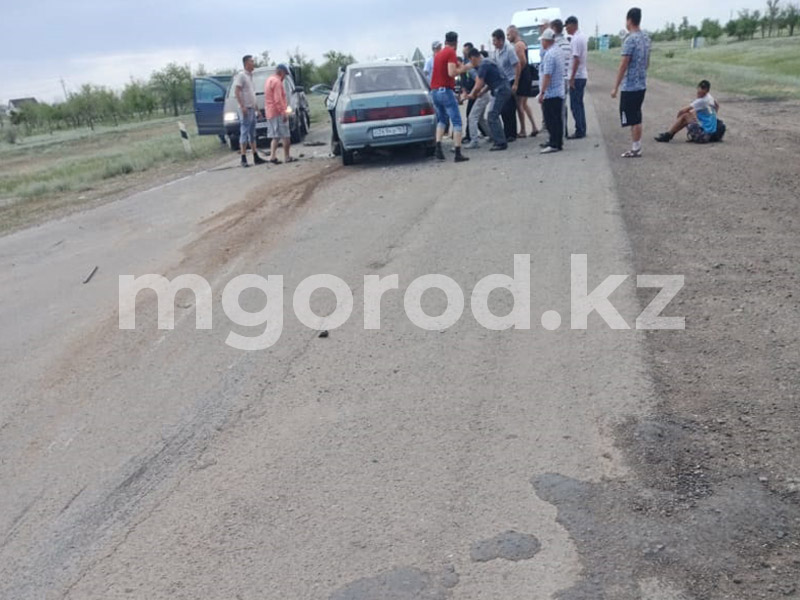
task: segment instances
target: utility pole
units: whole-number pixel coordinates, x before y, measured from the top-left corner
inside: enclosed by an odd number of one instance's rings
[[[63,77],[59,79],[61,80],[60,81],[64,95],[65,102],[69,100],[68,95]]]
[[[596,22],[596,26],[595,43],[595,51],[599,50],[599,23]]]

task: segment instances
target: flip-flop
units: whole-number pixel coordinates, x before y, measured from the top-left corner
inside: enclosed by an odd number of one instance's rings
[[[299,162],[298,161],[298,159],[294,157],[290,157],[284,162],[289,163]]]
[[[269,162],[274,165],[279,165],[283,163],[280,160],[276,159],[270,159],[270,161]]]

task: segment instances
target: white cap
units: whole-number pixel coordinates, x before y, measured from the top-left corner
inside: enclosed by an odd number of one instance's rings
[[[553,29],[549,28],[548,27],[540,36],[540,40],[549,41],[553,41],[555,38],[555,33]]]

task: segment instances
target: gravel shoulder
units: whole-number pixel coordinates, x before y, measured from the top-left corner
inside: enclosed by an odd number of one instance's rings
[[[718,95],[728,132],[725,143],[705,146],[687,144],[677,138],[670,144],[655,144],[653,136],[667,128],[678,109],[693,96],[693,89],[651,80],[645,105],[644,159],[630,162],[617,157],[629,146],[629,133],[618,126],[617,105],[609,96],[613,72],[595,68],[589,90],[602,127],[638,274],[681,274],[687,285],[669,310],[686,318],[686,331],[657,331],[648,336],[649,357],[659,399],[657,414],[647,421],[633,421],[619,430],[619,442],[647,486],[633,494],[621,489],[596,490],[599,503],[608,493],[634,515],[648,515],[647,525],[665,540],[645,566],[673,580],[683,581],[692,598],[767,598],[800,596],[800,385],[798,290],[800,249],[797,236],[800,127],[797,102],[768,102]],[[650,302],[651,291],[639,290],[642,304]]]

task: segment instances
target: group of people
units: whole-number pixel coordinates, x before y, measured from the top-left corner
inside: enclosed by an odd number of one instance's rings
[[[538,98],[549,139],[541,145],[543,155],[562,151],[564,136],[577,140],[587,136],[584,96],[588,75],[587,65],[588,39],[580,32],[577,17],[571,16],[564,22],[558,20],[540,25],[541,50],[538,87],[528,53],[529,49],[515,25],[492,32],[492,51],[487,51],[468,42],[463,45],[461,58],[457,55],[458,33],[446,33],[444,45],[437,41],[432,45],[433,55],[425,67],[437,116],[436,157],[443,161],[442,140],[447,129],[452,129],[456,163],[468,160],[462,151],[462,142],[469,148],[479,148],[481,133],[492,139],[491,151],[503,151],[520,137],[536,137],[540,133],[529,99]],[[569,97],[575,128],[571,136],[567,130],[567,97]],[[459,105],[467,101],[467,124],[465,133]],[[456,78],[460,78],[462,93],[460,98],[456,96]]]
[[[490,151],[503,151],[519,137],[526,137],[529,122],[531,138],[540,134],[528,99],[536,97],[541,107],[543,122],[549,139],[541,145],[541,154],[558,153],[564,148],[564,138],[581,139],[586,137],[587,131],[584,97],[588,79],[588,38],[580,31],[577,17],[571,16],[565,22],[558,20],[540,23],[540,61],[538,71],[538,85],[529,61],[528,48],[514,25],[492,32],[492,50],[477,49],[472,43],[463,44],[461,58],[457,57],[458,35],[454,32],[447,33],[444,44],[436,42],[432,45],[433,55],[425,67],[437,116],[436,157],[443,161],[442,140],[447,130],[452,129],[456,162],[467,161],[461,148],[478,148],[480,134],[487,134],[493,141]],[[650,60],[650,38],[641,30],[642,10],[633,7],[627,12],[626,22],[627,34],[621,52],[621,62],[611,97],[619,97],[621,126],[631,129],[632,145],[622,158],[642,157],[642,110],[647,88],[647,72]],[[698,99],[678,113],[678,120],[671,129],[655,138],[660,142],[669,142],[684,127],[699,140],[713,135],[717,128],[716,112],[719,106],[709,93],[710,83],[703,80],[698,89]],[[465,135],[459,105],[467,100],[467,125]],[[573,116],[574,131],[569,133],[567,99]],[[456,97],[456,78],[460,78],[462,90],[461,98]]]
[[[267,123],[267,134],[271,141],[271,157],[269,161],[262,158],[257,151],[256,127],[259,109],[257,103],[253,75],[256,64],[251,54],[242,58],[243,70],[237,75],[233,85],[239,110],[240,128],[239,140],[241,155],[241,166],[245,168],[250,166],[247,160],[247,147],[251,148],[255,165],[270,163],[281,164],[277,156],[278,145],[282,143],[285,162],[290,163],[298,160],[291,156],[291,137],[289,121],[289,106],[286,95],[284,81],[290,72],[289,67],[280,63],[273,74],[266,80],[264,92],[265,106],[265,116]]]
[[[458,33],[446,33],[444,44],[437,41],[432,44],[432,55],[425,64],[424,73],[429,82],[437,120],[435,157],[445,161],[442,141],[448,128],[452,132],[456,162],[469,161],[462,151],[462,144],[471,149],[479,148],[481,135],[492,139],[491,151],[503,151],[520,137],[528,137],[526,124],[530,123],[530,137],[536,137],[540,132],[528,99],[537,97],[548,138],[541,146],[542,155],[563,151],[564,138],[579,140],[587,136],[584,96],[588,78],[588,38],[580,31],[578,17],[570,16],[564,23],[559,19],[540,24],[540,59],[537,84],[527,45],[514,25],[492,32],[492,51],[465,42],[458,57]],[[272,142],[271,159],[267,162],[258,155],[256,147],[257,104],[253,81],[254,59],[248,55],[243,58],[244,70],[238,74],[234,83],[235,96],[239,105],[241,165],[248,168],[247,147],[251,147],[255,164],[281,164],[276,156],[279,143],[283,145],[286,162],[292,162],[287,99],[283,82],[290,69],[281,63],[267,80],[264,93],[268,135]],[[626,17],[627,34],[622,47],[620,64],[611,97],[619,99],[621,125],[631,129],[632,145],[622,158],[642,157],[642,110],[647,88],[647,73],[650,61],[650,38],[641,30],[642,10],[632,7]],[[690,138],[699,141],[713,141],[718,132],[717,113],[719,105],[710,94],[710,83],[704,79],[699,86],[696,100],[678,112],[678,119],[669,130],[656,137],[656,141],[669,142],[681,129],[688,129]],[[568,130],[567,97],[573,117],[574,130],[571,135]],[[465,133],[460,106],[466,100],[467,125]],[[457,79],[461,84],[461,97],[456,96]]]

